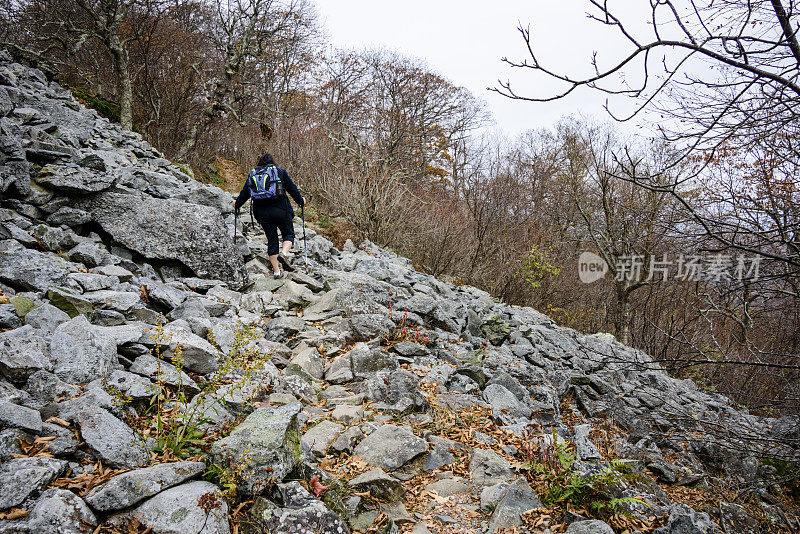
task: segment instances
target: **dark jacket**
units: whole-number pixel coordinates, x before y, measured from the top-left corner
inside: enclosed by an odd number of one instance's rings
[[[282,182],[285,192],[289,193],[278,199],[269,201],[270,205],[279,205],[284,204],[283,206],[288,212],[290,219],[294,217],[294,212],[288,198],[289,194],[290,195],[300,207],[304,205],[304,200],[296,186],[284,168],[277,167],[278,175]],[[237,211],[250,197],[250,188],[248,187],[249,175],[245,182],[242,190],[236,199],[235,208]],[[262,169],[260,167],[255,170]]]

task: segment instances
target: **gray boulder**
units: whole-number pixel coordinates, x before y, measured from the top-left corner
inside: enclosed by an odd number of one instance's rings
[[[37,434],[41,433],[42,429],[42,421],[40,413],[36,410],[9,402],[3,401],[0,404],[0,425],[7,427],[17,428]]]
[[[333,451],[337,453],[343,453],[341,452],[351,453],[356,445],[364,436],[363,432],[356,426],[349,428],[343,432],[331,443],[330,448]]]
[[[350,353],[334,358],[334,360],[326,367],[324,374],[326,381],[334,385],[347,383],[352,381],[354,377],[352,372]]]
[[[458,476],[453,478],[448,478],[436,481],[426,486],[426,490],[435,491],[441,497],[447,497],[455,495],[459,495],[468,493],[470,489],[469,485],[465,483]]]
[[[299,462],[301,446],[297,422],[297,415],[303,407],[298,401],[278,408],[265,407],[257,409],[232,431],[230,435],[214,443],[212,450],[213,460],[224,466],[237,468],[237,488],[245,495],[258,495],[272,481],[281,481],[293,468]]]
[[[53,286],[47,290],[47,297],[52,305],[65,312],[69,317],[73,318],[82,315],[89,315],[94,309],[92,303],[77,292],[71,289]]]
[[[4,282],[13,286],[33,291],[46,291],[49,287],[67,284],[67,276],[70,271],[70,263],[54,254],[41,252],[29,249],[24,249],[17,252],[0,252],[0,281]]]
[[[161,353],[164,358],[172,358],[179,346],[184,367],[188,370],[203,374],[211,373],[217,370],[220,364],[217,349],[206,340],[189,331],[172,324],[168,324],[163,327],[162,337],[158,339],[153,339],[154,332],[144,331],[139,341],[146,346],[151,347],[162,345]]]
[[[4,510],[13,506],[17,506],[27,499],[31,495],[39,492],[63,473],[67,467],[67,461],[44,457],[13,458],[0,465],[0,485],[4,489],[0,494],[0,510]]]
[[[150,288],[149,297],[152,302],[168,310],[168,311],[178,307],[187,299],[187,293],[171,285],[165,284],[160,284]]]
[[[582,521],[577,521],[570,524],[566,531],[567,534],[614,534],[614,530],[605,522],[598,520],[580,520]]]
[[[70,259],[75,262],[84,264],[88,267],[95,267],[101,265],[105,259],[109,257],[109,253],[98,244],[87,241],[82,241],[70,250],[67,254]]]
[[[419,379],[412,373],[401,369],[392,372],[388,377],[381,373],[366,382],[368,398],[373,401],[416,411],[425,411],[428,407],[428,403],[419,386]]]
[[[376,468],[355,477],[349,481],[349,486],[359,492],[369,491],[371,497],[384,501],[393,502],[400,500],[405,493],[405,489],[399,480],[389,475],[381,469]]]
[[[137,357],[129,369],[129,371],[158,382],[162,382],[166,384],[178,387],[182,387],[188,393],[193,394],[199,391],[197,384],[185,373],[173,365],[165,361],[157,359],[149,354]]]
[[[307,431],[302,438],[302,443],[310,449],[312,453],[319,457],[324,456],[329,446],[344,429],[343,425],[329,421],[324,420]]]
[[[488,385],[483,393],[483,397],[492,409],[493,418],[503,424],[512,424],[524,421],[529,419],[531,414],[530,408],[518,400],[516,396],[502,385],[496,383]]]
[[[355,454],[359,455],[369,464],[387,471],[394,471],[428,451],[428,443],[416,436],[407,429],[386,424],[381,426],[361,441],[354,450]]]
[[[85,499],[93,509],[104,512],[124,509],[160,492],[201,474],[205,468],[205,464],[201,462],[175,462],[134,470],[115,476],[105,483],[92,489]]]
[[[52,370],[52,365],[49,358],[49,351],[46,341],[37,334],[33,327],[29,326],[24,327],[9,331],[0,333],[0,373],[10,380],[16,382],[25,381],[32,374],[39,370]]]
[[[104,409],[96,408],[77,415],[81,435],[86,443],[104,464],[118,468],[135,468],[146,464],[150,458],[145,442],[126,424]]]
[[[393,322],[386,316],[382,314],[359,314],[351,317],[350,322],[352,334],[355,341],[367,341],[377,338],[383,338],[387,336],[395,326]]]
[[[84,167],[56,165],[45,165],[35,178],[36,182],[51,189],[70,194],[85,194],[96,193],[109,188],[114,184],[116,177],[112,173],[98,172]]]
[[[117,364],[117,346],[114,339],[104,335],[101,328],[90,324],[85,316],[80,315],[57,327],[51,341],[51,358],[54,363],[54,373],[63,381],[80,385],[84,385],[95,379],[107,377]]]
[[[140,293],[132,291],[97,290],[84,293],[82,296],[96,309],[111,310],[126,314],[135,308],[141,301]]]
[[[579,460],[597,460],[603,458],[597,447],[590,441],[589,436],[592,427],[586,423],[581,425],[576,425],[574,429],[575,435],[575,442],[577,454]]]
[[[237,251],[219,211],[209,207],[175,200],[136,196],[107,192],[90,199],[81,201],[75,206],[91,213],[93,220],[117,242],[149,259],[177,261],[189,268],[199,277],[223,280],[235,287],[242,287],[246,280],[243,258]]]
[[[363,343],[358,343],[348,352],[351,362],[351,366],[353,375],[360,378],[366,378],[372,376],[376,373],[382,371],[392,371],[399,368],[399,364],[395,355],[388,353],[384,348],[377,348],[373,349]]]
[[[106,382],[105,386],[110,392],[115,390],[121,393],[127,398],[134,401],[148,400],[160,392],[157,385],[141,375],[125,371],[118,370],[112,372]]]
[[[30,376],[24,387],[25,391],[29,393],[33,398],[45,404],[54,402],[58,399],[68,399],[78,395],[82,392],[79,387],[64,382],[55,375],[46,371],[40,370]]]
[[[118,277],[111,277],[96,273],[89,273],[77,272],[75,273],[70,273],[69,278],[77,282],[85,292],[90,291],[97,291],[110,289],[120,284]]]
[[[667,525],[654,530],[654,534],[714,534],[719,533],[719,530],[706,513],[700,513],[685,505],[680,503],[671,505],[669,519]]]
[[[213,484],[203,481],[195,481],[171,488],[159,493],[137,508],[131,515],[145,528],[151,528],[153,532],[167,534],[197,533],[210,534],[230,534],[227,503],[219,494],[219,489]]]
[[[344,285],[346,286],[336,288],[326,293],[316,302],[310,305],[305,311],[305,317],[319,315],[323,315],[330,312],[341,312],[346,316],[369,313],[376,313],[387,315],[389,310],[364,293],[358,286]]]
[[[58,403],[59,412],[58,416],[62,419],[76,423],[85,415],[98,409],[101,409],[119,413],[119,403],[115,402],[114,398],[104,389],[96,386],[96,384],[89,384],[81,395]]]
[[[542,507],[542,503],[524,478],[518,478],[504,489],[495,507],[489,522],[488,533],[493,533],[498,529],[502,529],[514,527],[520,524],[522,514],[531,510]]]
[[[64,225],[73,226],[77,226],[85,224],[91,220],[91,216],[83,210],[78,210],[65,206],[60,208],[46,218],[47,223],[54,226]]]
[[[291,316],[278,317],[270,321],[267,325],[265,336],[266,338],[274,341],[283,342],[296,335],[305,328],[305,321],[299,317]]]
[[[503,457],[492,451],[481,449],[474,449],[469,466],[471,477],[474,483],[479,486],[489,486],[507,481],[514,476],[513,470],[511,465]]]
[[[53,333],[59,325],[69,320],[69,315],[60,309],[48,303],[44,303],[27,313],[24,320],[26,324],[43,331],[47,333]]]
[[[278,504],[261,497],[257,498],[249,513],[248,524],[253,527],[253,532],[278,533],[306,533],[327,534],[349,534],[349,530],[344,521],[321,501],[313,496],[297,482],[292,482],[285,484],[278,484],[276,490]]]
[[[498,346],[502,344],[508,337],[512,328],[509,323],[503,320],[496,314],[485,319],[481,327],[481,332],[493,345]]]
[[[12,304],[0,304],[0,329],[5,330],[10,330],[20,328],[23,324],[21,319]]]
[[[289,362],[297,365],[311,377],[318,380],[323,378],[324,362],[316,348],[311,347],[301,351]]]
[[[516,378],[505,372],[501,371],[494,374],[491,379],[487,383],[487,385],[498,384],[502,386],[512,393],[521,402],[525,404],[530,402],[530,395],[527,389]]]
[[[94,531],[98,523],[93,513],[82,499],[70,491],[58,488],[52,488],[45,491],[35,505],[28,518],[28,527],[31,533],[44,533],[75,534],[90,533]]]

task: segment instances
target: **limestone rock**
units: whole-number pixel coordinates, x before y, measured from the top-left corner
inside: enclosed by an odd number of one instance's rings
[[[39,184],[55,190],[71,194],[83,194],[96,193],[109,188],[114,184],[116,177],[110,173],[98,172],[75,166],[48,165],[42,168],[35,180]]]
[[[0,484],[4,488],[0,495],[0,511],[20,504],[32,494],[40,491],[47,485],[60,476],[67,468],[67,461],[43,457],[29,457],[12,459],[0,465]]]
[[[314,426],[305,433],[302,438],[302,443],[310,448],[312,453],[319,457],[324,456],[327,451],[328,447],[345,428],[343,425],[325,420]]]
[[[230,534],[227,503],[219,494],[219,489],[213,484],[203,481],[196,481],[180,485],[161,492],[138,507],[131,515],[146,528],[152,528],[152,532],[167,534],[200,533],[209,534]],[[202,506],[205,503],[214,505],[207,514]]]
[[[261,497],[257,498],[249,512],[248,525],[253,532],[287,533],[294,532],[300,533],[311,532],[319,534],[349,534],[349,530],[344,522],[321,501],[312,495],[297,482],[277,485],[277,504]]]
[[[93,509],[104,512],[123,509],[136,504],[149,497],[201,474],[205,468],[205,464],[201,462],[175,462],[129,471],[111,478],[108,482],[96,487],[86,496],[85,500]]]
[[[73,492],[58,488],[52,488],[45,491],[35,505],[28,518],[28,527],[31,532],[69,534],[90,533],[94,531],[97,524],[97,519],[84,501]]]
[[[48,303],[44,303],[30,311],[25,317],[25,324],[29,325],[39,330],[49,333],[54,332],[59,325],[69,320],[69,315],[60,309]]]
[[[529,419],[531,414],[531,409],[518,400],[514,394],[500,384],[495,383],[487,386],[484,391],[483,396],[492,409],[493,418],[505,424],[511,424],[523,421]]]
[[[361,492],[368,491],[373,498],[391,502],[399,500],[404,495],[405,490],[400,481],[389,475],[381,469],[375,468],[360,475],[350,480],[349,485],[357,491]]]
[[[535,492],[532,490],[524,478],[519,478],[506,487],[500,497],[496,505],[489,522],[488,532],[492,533],[498,529],[502,529],[514,527],[520,524],[521,520],[521,515],[527,511],[542,507],[542,504]]]
[[[228,282],[240,288],[246,280],[243,258],[236,250],[219,212],[214,208],[173,200],[106,192],[78,203],[75,207],[91,213],[93,220],[117,242],[149,259],[178,261],[190,269],[199,277],[214,278]]]
[[[78,419],[81,435],[86,443],[104,464],[118,468],[135,468],[146,464],[150,458],[147,448],[144,442],[130,427],[107,411],[100,408],[96,408],[80,415]]]
[[[73,318],[82,315],[88,315],[95,309],[91,302],[76,292],[69,289],[54,286],[49,288],[47,292],[47,296],[51,304],[66,313],[69,317]]]
[[[67,283],[67,276],[70,271],[70,263],[54,254],[41,252],[29,249],[13,253],[0,251],[0,281],[32,291],[45,291],[52,286],[60,286]]]
[[[302,407],[300,403],[294,403],[276,408],[258,408],[239,425],[225,438],[216,442],[212,448],[212,455],[215,461],[225,466],[242,466],[241,473],[237,478],[237,485],[242,493],[249,495],[258,495],[270,481],[281,481],[299,461],[300,453],[300,439],[296,418]]]
[[[0,403],[0,425],[7,427],[17,428],[37,434],[41,433],[42,429],[42,420],[39,412],[30,408],[4,401]]]
[[[502,457],[495,452],[481,449],[475,449],[471,458],[469,466],[470,471],[473,482],[479,486],[488,486],[503,482],[507,482],[513,475],[513,470],[510,464]]]
[[[567,534],[613,534],[614,530],[605,522],[598,520],[583,520],[581,521],[577,521],[570,524],[566,531]]]
[[[154,331],[145,331],[139,341],[146,346],[153,347],[158,344],[163,346],[161,355],[165,358],[171,358],[175,353],[179,346],[181,347],[181,358],[186,369],[199,373],[205,374],[216,371],[220,364],[217,350],[207,341],[193,333],[170,323],[164,326],[161,338],[157,340],[153,340]]]
[[[185,373],[166,361],[160,360],[148,354],[137,357],[130,368],[129,371],[150,379],[156,382],[163,382],[170,385],[184,388],[188,393],[192,394],[198,392],[199,388],[195,382]]]
[[[80,385],[84,385],[95,379],[107,377],[117,362],[117,346],[114,340],[103,334],[101,328],[90,324],[86,317],[81,315],[74,318],[69,321],[58,326],[53,335],[51,343],[51,357],[54,363],[54,373],[63,381]]]
[[[0,373],[10,380],[15,382],[24,381],[32,374],[39,370],[52,370],[52,365],[49,358],[49,351],[46,341],[29,325],[6,332],[0,332]]]
[[[380,468],[386,471],[395,471],[413,459],[428,451],[428,444],[422,439],[416,436],[407,429],[386,424],[380,427],[365,438],[359,443],[354,452],[359,455],[369,464]]]
[[[371,376],[380,371],[390,371],[398,369],[399,365],[396,356],[389,353],[385,350],[381,348],[372,349],[367,345],[363,343],[358,343],[348,352],[351,362],[352,372],[357,377],[363,378]]]

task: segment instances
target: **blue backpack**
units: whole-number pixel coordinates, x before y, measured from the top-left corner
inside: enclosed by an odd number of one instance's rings
[[[278,168],[274,165],[269,165],[264,167],[257,167],[250,172],[248,178],[248,183],[251,199],[255,201],[276,200],[284,196],[284,188],[278,172]]]

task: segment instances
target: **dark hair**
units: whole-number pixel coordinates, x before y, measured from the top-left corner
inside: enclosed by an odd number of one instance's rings
[[[264,153],[259,159],[257,165],[257,167],[261,167],[269,165],[274,165],[275,163],[273,158],[271,154],[269,153]]]

